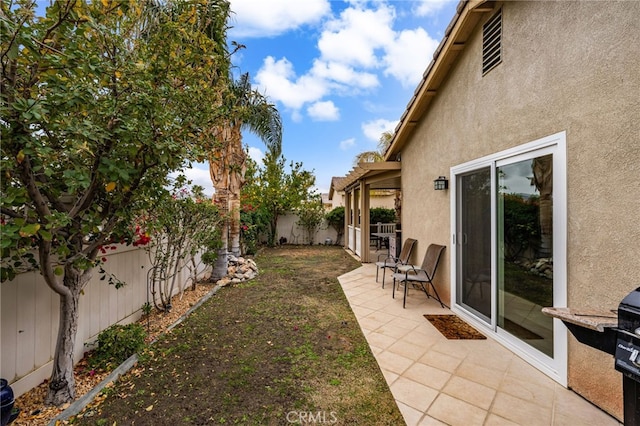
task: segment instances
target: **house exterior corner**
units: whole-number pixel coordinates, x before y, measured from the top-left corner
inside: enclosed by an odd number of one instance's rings
[[[432,69],[425,75],[423,96],[430,96],[428,105],[421,110],[409,104],[407,118],[399,126],[386,158],[402,158],[402,236],[419,240],[412,259],[417,264],[431,242],[448,246],[434,282],[440,295],[451,308],[474,321],[560,383],[572,389],[617,418],[622,419],[621,374],[614,370],[613,357],[576,341],[558,321],[537,315],[525,318],[515,306],[525,300],[538,310],[542,303],[592,310],[615,310],[621,299],[638,285],[637,272],[640,268],[640,226],[637,219],[640,208],[640,103],[640,3],[634,2],[487,2],[491,6],[473,11],[478,2],[467,2],[455,19],[440,56],[456,49],[456,57],[445,64],[435,57]],[[531,297],[508,290],[522,282],[510,283],[510,267],[534,269],[533,265],[524,266],[526,258],[537,264],[540,288]],[[509,213],[532,205],[541,229],[533,229],[514,244]],[[500,61],[487,71],[483,42],[487,37],[485,24],[500,14]],[[433,180],[445,174],[449,180],[449,190],[434,191]],[[546,301],[539,294],[550,285],[551,292]],[[446,67],[446,77],[436,77]]]

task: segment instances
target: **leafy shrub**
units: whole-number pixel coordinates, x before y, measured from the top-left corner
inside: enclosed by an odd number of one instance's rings
[[[381,207],[375,208],[370,208],[370,223],[375,224],[379,222],[382,223],[392,223],[396,221],[396,217],[395,210]]]
[[[253,255],[257,253],[258,248],[260,241],[260,236],[266,234],[268,227],[268,221],[266,212],[264,208],[256,207],[247,202],[248,203],[243,204],[240,214],[241,218],[241,237],[242,251],[244,254]]]
[[[531,197],[527,199],[517,194],[505,194],[503,197],[504,209],[503,228],[505,244],[504,250],[506,259],[510,261],[516,260],[530,248],[536,248],[540,245],[541,232],[540,234],[539,201],[539,197]]]
[[[92,368],[102,369],[106,369],[110,366],[117,366],[123,362],[132,355],[141,350],[145,344],[146,332],[140,324],[134,323],[127,325],[114,325],[102,331],[98,336],[98,347],[92,354],[88,362]]]
[[[311,246],[314,242],[315,235],[321,224],[324,218],[324,210],[320,196],[319,195],[311,197],[301,204],[300,208],[297,210],[298,218],[297,224],[303,228],[307,234],[308,242]]]
[[[340,244],[341,239],[344,233],[345,217],[345,209],[342,205],[338,207],[336,207],[326,214],[325,218],[327,221],[327,223],[335,229],[337,233],[336,244]]]

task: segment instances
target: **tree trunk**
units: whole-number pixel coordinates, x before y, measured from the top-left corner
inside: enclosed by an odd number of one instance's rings
[[[277,224],[278,216],[274,214],[270,220],[270,232],[268,238],[268,245],[272,247],[275,246],[277,238]]]
[[[214,202],[218,207],[223,218],[221,228],[221,246],[218,252],[212,273],[211,279],[216,281],[226,276],[228,269],[228,257],[229,237],[228,233],[229,225],[229,201],[228,194],[226,190],[216,188],[216,191],[214,195]]]
[[[46,404],[58,406],[67,402],[72,401],[75,397],[74,360],[74,352],[76,336],[78,325],[78,309],[80,292],[89,279],[91,275],[68,264],[65,268],[64,282],[65,293],[60,295],[60,313],[59,326],[56,347],[53,363],[53,370],[49,382],[49,388],[45,400]]]
[[[230,218],[230,230],[231,252],[234,256],[240,256],[241,252],[240,239],[240,234],[241,190],[245,183],[246,161],[246,155],[242,145],[242,140],[240,126],[236,124],[231,132],[231,138],[228,145],[230,151],[231,163],[234,167],[230,169],[229,184]]]
[[[235,256],[241,256],[240,239],[240,215],[241,205],[239,195],[234,194],[231,196],[230,205],[231,212],[230,229],[231,253]]]
[[[553,168],[552,155],[548,155],[541,157],[535,158],[532,165],[534,176],[534,184],[540,193],[539,210],[541,238],[539,252],[539,256],[544,257],[550,257],[552,254],[553,243],[552,239],[553,233],[553,201],[552,197],[553,183]]]
[[[218,251],[217,257],[213,269],[211,279],[216,281],[226,276],[228,267],[229,229],[229,194],[230,166],[227,145],[229,138],[230,127],[226,126],[218,131],[219,147],[209,154],[209,167],[210,175],[215,191],[213,198],[213,202],[218,208],[223,219],[221,223],[221,247]]]
[[[395,193],[394,204],[394,208],[396,216],[396,223],[401,223],[401,219],[402,199],[402,195],[401,190],[396,190]]]
[[[229,242],[231,240],[232,253],[236,256],[240,255],[239,233],[240,227],[240,190],[244,181],[244,174],[246,169],[245,162],[246,157],[242,148],[240,126],[228,122],[217,131],[217,137],[220,145],[209,155],[209,164],[210,174],[215,191],[214,202],[223,214],[224,219],[222,223],[221,232],[222,246],[218,253],[212,274],[212,279],[217,280],[227,275],[228,262]]]

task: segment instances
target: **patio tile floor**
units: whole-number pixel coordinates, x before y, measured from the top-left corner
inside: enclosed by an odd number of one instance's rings
[[[406,308],[402,309],[402,292],[391,298],[391,280],[387,280],[384,290],[375,280],[376,267],[372,262],[338,278],[407,425],[411,426],[436,425],[601,425],[621,425],[618,421],[579,396],[555,382],[492,339],[480,340],[446,340],[422,315],[451,313],[419,291],[409,291]]]

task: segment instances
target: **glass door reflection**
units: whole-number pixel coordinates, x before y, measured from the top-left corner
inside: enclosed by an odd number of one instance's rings
[[[491,324],[492,300],[491,275],[491,173],[490,168],[486,167],[465,174],[457,175],[457,184],[458,192],[456,245],[457,253],[457,302],[473,312],[487,322]]]
[[[541,307],[553,306],[553,200],[552,195],[553,181],[552,154],[501,165],[497,169],[498,188],[497,207],[497,241],[498,245],[497,268],[498,301],[497,308],[497,326],[549,356],[553,358],[553,319],[541,314]]]

